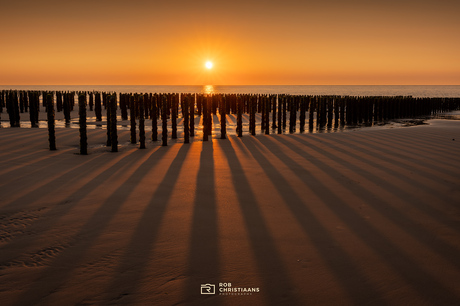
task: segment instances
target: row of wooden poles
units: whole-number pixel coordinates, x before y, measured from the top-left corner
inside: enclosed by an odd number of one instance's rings
[[[212,132],[212,115],[220,114],[221,138],[226,139],[226,114],[236,114],[237,122],[236,132],[239,138],[243,136],[242,114],[249,114],[249,133],[256,136],[256,113],[260,113],[261,121],[261,133],[270,134],[271,129],[281,135],[287,127],[287,117],[289,112],[289,133],[296,132],[298,118],[300,131],[304,133],[307,113],[309,130],[313,130],[315,119],[317,128],[321,129],[348,125],[373,124],[399,118],[412,118],[434,115],[438,113],[460,109],[460,98],[439,98],[387,97],[321,96],[293,95],[229,94],[147,94],[83,92],[58,92],[20,91],[10,90],[0,92],[0,114],[6,106],[11,127],[20,127],[20,113],[29,112],[31,127],[37,127],[40,98],[47,113],[50,149],[56,150],[54,111],[63,112],[66,124],[70,124],[70,115],[75,106],[75,96],[78,96],[80,134],[80,154],[87,154],[87,138],[86,134],[87,108],[95,113],[96,121],[102,121],[102,109],[106,110],[107,126],[107,144],[115,153],[118,147],[117,134],[117,109],[120,108],[122,120],[130,120],[131,142],[135,144],[139,135],[139,148],[145,148],[145,120],[151,120],[151,141],[158,141],[157,121],[161,120],[162,132],[161,130],[162,145],[167,146],[168,130],[168,119],[171,123],[171,138],[177,139],[177,119],[182,116],[184,129],[183,133],[184,143],[189,143],[191,137],[195,136],[195,116],[202,116],[203,141],[207,141]],[[139,128],[135,127],[139,121]]]

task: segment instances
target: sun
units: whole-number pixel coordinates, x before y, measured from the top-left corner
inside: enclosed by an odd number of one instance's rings
[[[212,69],[213,67],[213,63],[211,61],[207,61],[205,64],[205,67],[208,69]]]

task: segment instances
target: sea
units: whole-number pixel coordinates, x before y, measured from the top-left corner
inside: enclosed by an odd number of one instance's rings
[[[232,94],[234,93],[249,94],[280,94],[303,95],[329,95],[352,96],[401,96],[424,97],[460,97],[460,85],[0,85],[0,90],[36,90],[59,91],[93,91],[106,92],[129,93],[212,93]]]

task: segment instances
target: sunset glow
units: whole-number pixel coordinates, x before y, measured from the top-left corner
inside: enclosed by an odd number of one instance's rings
[[[205,64],[205,67],[208,69],[212,69],[213,67],[213,63],[211,61],[207,61]]]
[[[2,46],[0,50],[0,84],[153,84],[186,85],[219,84],[224,85],[285,84],[460,84],[460,40],[456,39],[460,30],[460,20],[457,15],[460,10],[460,2],[447,0],[399,1],[373,2],[358,0],[348,5],[338,0],[319,1],[315,3],[289,0],[283,2],[239,1],[222,4],[208,0],[164,2],[160,5],[144,0],[136,1],[135,5],[125,1],[63,2],[60,6],[50,0],[7,1],[3,6],[0,22]],[[211,57],[213,65],[205,64]]]

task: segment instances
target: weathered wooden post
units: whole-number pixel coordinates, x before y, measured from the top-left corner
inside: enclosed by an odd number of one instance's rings
[[[47,119],[48,123],[49,141],[49,146],[50,150],[56,150],[55,126],[55,120],[54,105],[53,96],[50,94],[48,94],[45,99],[47,103]]]
[[[283,120],[282,124],[283,132],[286,128],[287,122],[287,98],[284,94],[283,96],[282,103],[283,108],[282,111]]]
[[[95,109],[96,121],[102,121],[102,111],[101,98],[101,94],[98,92],[96,92],[95,95]]]
[[[261,126],[260,124],[261,129],[261,133],[264,133],[265,129],[266,120],[265,117],[266,113],[265,111],[266,103],[266,99],[267,99],[265,95],[261,95],[259,101],[259,105],[258,109],[261,114]]]
[[[182,105],[182,111],[184,130],[184,143],[189,143],[189,102],[189,96],[187,95],[182,95],[181,97],[183,102]]]
[[[172,95],[171,96],[171,120],[172,130],[172,134],[171,138],[173,139],[177,139],[177,120],[178,100],[178,94],[174,94]]]
[[[296,101],[292,96],[289,102],[290,106],[290,111],[289,115],[290,115],[289,129],[289,133],[291,134],[295,132],[296,122]]]
[[[158,100],[159,96],[156,94],[152,97],[151,110],[152,130],[151,140],[153,141],[157,141],[158,139],[158,130],[157,126],[158,122],[157,123],[158,115]]]
[[[252,97],[251,98],[249,106],[249,119],[250,123],[249,127],[251,135],[254,136],[256,135],[256,121],[255,117],[257,104],[258,95],[256,95]]]
[[[111,152],[118,152],[118,147],[117,126],[117,115],[116,117],[117,109],[117,103],[116,96],[110,96],[109,101],[111,113],[110,118],[111,116],[111,123],[110,127],[106,127],[111,129],[110,135],[111,137]]]
[[[238,137],[242,137],[243,136],[242,131],[242,100],[240,96],[237,96],[237,130],[237,135]]]
[[[272,116],[272,128],[274,131],[277,127],[276,121],[277,117],[277,111],[278,95],[275,95],[273,103]]]
[[[305,103],[306,105],[305,96],[302,96],[300,100],[300,106],[299,125],[300,133],[303,133],[305,130],[306,109]]]
[[[87,149],[87,141],[86,120],[86,92],[85,94],[81,93],[78,98],[79,108],[79,121],[80,143],[80,154],[82,155],[86,155],[88,154]]]
[[[221,124],[221,139],[226,139],[226,96],[220,96],[221,101],[219,109],[220,116],[221,116],[220,120]]]
[[[328,106],[327,107],[327,112],[328,110],[327,117],[327,128],[330,129],[332,128],[333,116],[333,107],[334,101],[333,97],[329,97],[329,98],[327,101]]]
[[[195,108],[196,94],[194,94],[194,96],[190,98],[189,104],[190,110],[189,108],[190,126],[190,137],[194,137],[195,135],[194,122],[195,124]]]
[[[145,122],[144,109],[144,96],[142,95],[140,95],[138,99],[139,111],[140,116],[139,119],[139,137],[140,145],[139,149],[145,149],[145,125],[144,120]]]
[[[314,118],[315,106],[314,99],[316,99],[315,97],[311,96],[309,96],[308,99],[308,104],[309,104],[308,108],[309,116],[309,131],[310,133],[313,132],[314,124]]]
[[[162,95],[162,108],[161,112],[162,118],[162,146],[167,146],[167,133],[168,135],[167,126],[167,110],[168,106],[166,96]]]
[[[106,103],[106,126],[107,128],[106,133],[107,137],[106,146],[108,146],[108,147],[112,145],[111,143],[112,139],[111,136],[112,114],[112,113],[111,109],[112,105],[110,101],[111,97],[111,96],[108,97],[108,101]]]
[[[282,134],[282,107],[283,101],[282,103],[283,97],[279,95],[278,96],[278,124],[277,126],[278,130],[278,134]]]
[[[135,97],[132,95],[130,95],[130,140],[132,144],[136,144],[137,141],[136,136],[136,106]]]
[[[272,96],[268,96],[265,102],[264,111],[265,109],[265,134],[268,135],[270,134],[270,121],[269,123],[271,106]]]
[[[93,111],[94,101],[94,96],[93,92],[89,92],[89,110],[92,111]]]
[[[208,127],[209,129],[208,120],[208,112],[210,111],[209,108],[209,94],[206,98],[205,96],[204,99],[202,101],[202,117],[203,137],[203,141],[208,141],[209,134]]]

